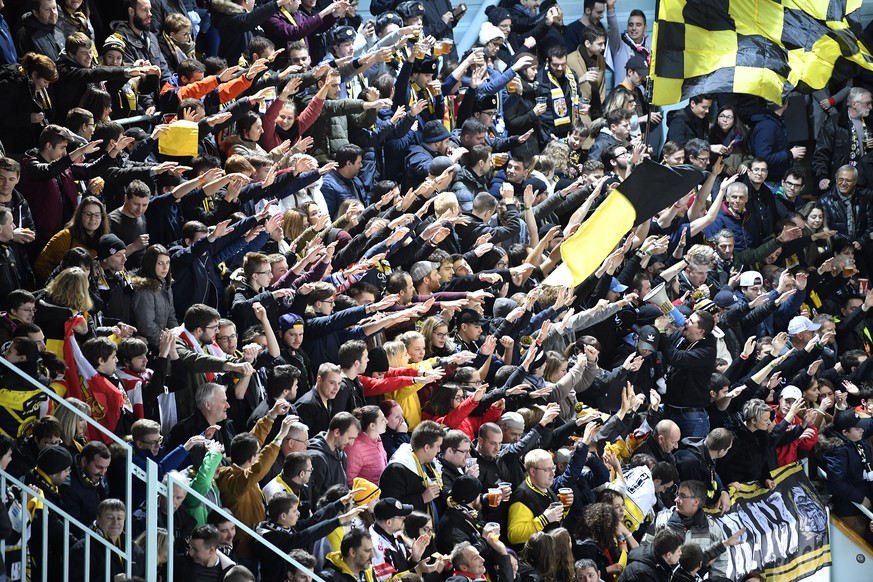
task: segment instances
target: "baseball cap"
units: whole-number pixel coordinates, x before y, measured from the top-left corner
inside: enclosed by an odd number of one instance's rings
[[[641,56],[635,55],[628,59],[626,66],[626,70],[632,70],[639,74],[643,76],[648,77],[649,73],[649,67],[646,62]]]
[[[838,431],[848,430],[859,426],[861,418],[857,413],[851,410],[844,410],[837,414],[833,423],[834,428]]]
[[[802,397],[802,392],[797,386],[789,385],[782,389],[780,394],[780,398],[800,400]]]
[[[610,283],[610,291],[621,293],[625,291],[628,287],[622,284],[613,276]]]
[[[458,317],[458,325],[465,323],[470,324],[479,325],[483,325],[484,321],[481,315],[477,311],[470,309],[463,309],[460,313]]]
[[[390,497],[386,497],[377,502],[374,508],[374,515],[376,520],[385,520],[397,517],[404,517],[409,515],[415,508],[411,505],[402,503],[397,499]]]
[[[761,285],[763,282],[763,278],[760,272],[756,271],[744,271],[740,276],[739,287],[748,287],[757,285]]]
[[[659,335],[658,331],[654,326],[646,325],[640,328],[637,341],[639,348],[651,351],[657,351],[658,347],[657,347]]]
[[[292,313],[288,313],[283,315],[279,317],[279,328],[282,333],[294,327],[305,327],[302,317],[296,314]]]
[[[725,309],[729,309],[737,303],[736,297],[730,288],[724,288],[717,293],[713,299],[713,302],[720,308]]]
[[[461,171],[461,166],[452,161],[448,156],[438,156],[433,159],[428,170],[429,175],[434,176],[439,176],[450,167],[456,174]]]
[[[796,335],[805,331],[815,331],[821,328],[821,324],[813,323],[808,317],[802,316],[795,316],[790,321],[788,325],[788,335]]]

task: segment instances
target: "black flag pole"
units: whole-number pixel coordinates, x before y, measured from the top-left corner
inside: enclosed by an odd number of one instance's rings
[[[653,79],[652,79],[651,70],[646,83],[645,95],[643,95],[646,105],[647,112],[646,117],[645,132],[644,130],[645,139],[644,144],[647,152],[650,146],[650,142],[651,116],[653,107],[652,102]]]

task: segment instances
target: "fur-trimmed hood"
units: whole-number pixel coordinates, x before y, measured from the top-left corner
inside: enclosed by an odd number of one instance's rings
[[[818,442],[816,446],[816,450],[819,455],[832,451],[839,448],[844,445],[849,443],[848,439],[847,439],[836,431],[831,423],[831,425],[826,425],[820,432]]]
[[[142,277],[138,276],[131,279],[131,285],[135,291],[145,291],[158,292],[162,290],[162,288],[169,288],[170,283],[166,281],[162,282],[157,279],[149,277]]]

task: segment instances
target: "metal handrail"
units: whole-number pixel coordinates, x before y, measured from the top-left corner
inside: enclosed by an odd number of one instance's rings
[[[317,582],[324,582],[316,573],[299,563],[246,525],[183,482],[170,475],[168,481],[169,487],[162,484],[157,478],[158,466],[153,460],[149,459],[145,471],[132,463],[133,451],[130,445],[109,431],[90,417],[69,404],[65,399],[27,375],[18,368],[1,357],[0,363],[44,393],[59,405],[68,409],[111,439],[116,444],[123,445],[128,453],[126,457],[126,468],[125,493],[127,501],[132,499],[131,478],[137,478],[144,482],[146,489],[146,500],[156,500],[156,503],[146,503],[146,531],[152,531],[157,527],[157,495],[163,495],[168,500],[169,489],[176,486],[181,487],[211,510],[230,520],[240,530],[246,533],[278,556],[313,578]],[[126,575],[131,576],[132,558],[132,517],[135,507],[127,507],[129,518],[125,520],[125,547],[123,552],[118,548],[112,547],[113,551],[126,558]],[[155,544],[147,544],[145,550],[146,580],[157,580],[158,565]],[[168,579],[173,580],[173,549],[174,535],[168,535]],[[22,568],[26,567],[26,539],[22,538]],[[168,511],[167,522],[168,530],[172,533],[173,521],[173,511]],[[56,507],[43,497],[31,491],[33,497],[37,497],[52,508]],[[0,553],[5,552],[5,541],[0,540]],[[90,545],[86,545],[86,561],[89,557]],[[21,483],[10,476],[14,484],[21,486]],[[7,475],[0,470],[0,476]],[[91,531],[86,527],[81,528],[86,531]],[[44,539],[44,548],[48,539]],[[65,548],[65,557],[69,549]]]
[[[96,540],[103,545],[106,553],[107,567],[105,571],[107,581],[110,575],[109,561],[111,556],[110,551],[126,561],[126,574],[130,576],[131,563],[130,550],[125,552],[98,535],[87,525],[73,517],[63,509],[39,494],[33,489],[3,470],[0,470],[0,491],[6,491],[7,481],[18,487],[21,493],[22,526],[26,520],[28,500],[32,498],[38,499],[48,509],[63,518],[65,539],[69,536],[70,522],[84,533],[89,540]],[[21,571],[24,577],[27,561],[27,540],[26,532],[22,530],[21,547]],[[45,550],[48,546],[48,512],[44,510],[42,514],[42,543]],[[70,577],[69,567],[70,563],[69,557],[70,547],[65,542],[64,547],[64,582],[68,581]],[[42,551],[42,578],[44,582],[48,581],[48,551]],[[85,547],[85,579],[90,580],[90,542]],[[5,540],[1,551],[5,554]]]
[[[179,487],[217,513],[234,524],[237,529],[247,534],[254,540],[263,545],[279,558],[294,565],[294,567],[310,576],[316,582],[325,582],[317,573],[304,566],[273,544],[265,539],[251,528],[232,515],[223,508],[217,506],[210,500],[170,473],[167,480],[167,485],[156,483],[156,489],[163,494],[166,493],[168,499],[173,499],[173,487]],[[167,530],[173,532],[173,512],[167,510]],[[168,561],[167,580],[174,580],[173,561]],[[168,535],[169,548],[168,555],[174,555],[173,547],[174,541],[174,535]],[[156,469],[152,476],[152,471],[147,471],[148,476],[156,481],[157,475]]]
[[[132,488],[131,479],[135,477],[145,481],[145,473],[138,467],[133,464],[133,452],[127,443],[75,407],[70,405],[66,400],[22,371],[4,358],[0,357],[0,363],[8,369],[45,394],[59,405],[67,409],[108,437],[116,444],[122,445],[128,453],[125,457],[126,470],[125,485],[125,495],[128,502],[132,499]],[[125,554],[130,557],[132,553],[132,519],[125,519]],[[131,576],[131,560],[127,559],[126,564],[126,575]],[[5,552],[5,542],[0,539],[0,551]],[[128,507],[128,512],[132,515],[133,509]],[[22,569],[27,563],[22,559]],[[39,497],[46,503],[46,499]]]
[[[862,504],[856,502],[852,502],[869,520],[873,521],[873,512]],[[818,473],[820,477],[827,481],[828,480],[828,476],[826,472],[822,467],[818,467]]]

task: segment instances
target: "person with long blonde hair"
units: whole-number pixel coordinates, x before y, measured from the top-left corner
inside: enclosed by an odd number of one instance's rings
[[[87,440],[85,436],[87,427],[87,421],[77,415],[68,408],[63,406],[56,406],[52,413],[61,425],[62,429],[62,437],[63,445],[74,457],[80,453]],[[79,399],[70,397],[66,399],[67,404],[81,412],[89,418],[91,415],[91,406]]]
[[[158,575],[157,582],[164,582],[166,574],[166,565],[168,561],[169,544],[168,541],[168,530],[161,527],[157,527],[154,537],[150,539],[149,532],[145,531],[138,536],[133,542],[145,552],[147,544],[154,542],[156,550],[158,566]]]
[[[85,318],[73,328],[80,340],[84,340],[90,334],[88,312],[93,306],[89,291],[89,282],[87,274],[79,267],[72,267],[62,271],[47,285],[45,297],[39,300],[34,321],[42,330],[45,336],[46,349],[63,360],[63,344],[65,336],[65,325],[70,318],[81,314]]]

